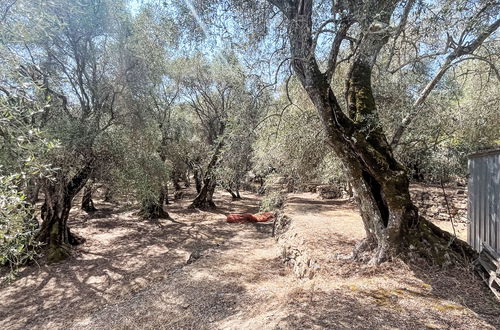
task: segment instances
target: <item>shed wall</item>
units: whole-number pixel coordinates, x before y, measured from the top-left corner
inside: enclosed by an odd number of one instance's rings
[[[478,253],[481,249],[482,243],[485,242],[500,253],[500,151],[497,153],[492,153],[483,155],[473,156],[469,159],[468,214],[469,221],[468,234],[468,242]]]

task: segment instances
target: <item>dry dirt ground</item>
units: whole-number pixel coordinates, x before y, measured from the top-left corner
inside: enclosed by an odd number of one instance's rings
[[[490,329],[500,328],[500,305],[468,269],[436,270],[429,266],[409,267],[399,261],[374,268],[340,258],[339,254],[348,253],[363,233],[360,217],[352,205],[344,201],[321,201],[313,194],[291,194],[285,212],[294,220],[296,236],[321,267],[312,280],[299,279],[282,263],[279,246],[271,235],[272,223],[250,224],[226,224],[224,214],[239,212],[257,212],[259,196],[245,192],[243,200],[232,202],[228,196],[218,193],[215,200],[220,207],[216,212],[205,212],[186,209],[190,196],[169,206],[168,210],[175,221],[166,220],[154,221],[139,220],[133,214],[136,209],[97,202],[98,212],[88,215],[74,208],[71,225],[75,232],[87,238],[87,242],[76,248],[72,258],[60,264],[27,267],[14,282],[0,286],[0,329],[64,329],[68,328],[85,329],[318,329],[322,328],[393,329],[397,328]]]

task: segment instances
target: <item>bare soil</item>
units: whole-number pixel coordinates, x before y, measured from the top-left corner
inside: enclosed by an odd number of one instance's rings
[[[138,219],[132,206],[96,202],[97,212],[90,214],[74,209],[71,218],[71,229],[88,240],[76,249],[69,260],[53,265],[40,264],[26,267],[15,282],[0,286],[0,329],[239,329],[288,329],[345,328],[368,329],[417,328],[492,329],[500,328],[500,306],[470,269],[439,270],[427,265],[408,266],[402,262],[387,263],[375,268],[340,258],[342,254],[350,252],[357,240],[363,237],[364,231],[358,211],[346,201],[336,200],[322,201],[314,194],[290,194],[285,212],[294,220],[296,235],[317,261],[320,268],[313,280],[297,278],[282,262],[279,246],[271,235],[273,223],[229,224],[224,221],[227,213],[257,213],[259,196],[245,192],[241,201],[233,201],[223,193],[217,193],[215,201],[219,207],[215,212],[187,210],[193,192],[184,199],[169,205],[168,210],[174,220],[147,221]]]

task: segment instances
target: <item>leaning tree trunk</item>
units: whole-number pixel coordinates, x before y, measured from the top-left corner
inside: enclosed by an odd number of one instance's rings
[[[233,200],[237,200],[242,198],[241,197],[238,189],[237,188],[234,192],[232,189],[228,188],[226,190],[231,196]]]
[[[298,3],[286,2],[290,6],[280,8],[289,18],[288,33],[292,56],[292,64],[295,72],[321,117],[327,136],[327,141],[341,161],[353,186],[361,213],[367,237],[355,250],[354,256],[364,256],[366,251],[372,263],[378,263],[404,253],[414,255],[419,254],[445,263],[448,255],[444,252],[449,245],[463,251],[467,249],[465,244],[419,217],[417,209],[412,203],[409,192],[409,182],[406,170],[394,157],[377,117],[376,106],[371,84],[372,69],[375,63],[377,55],[388,38],[378,31],[370,33],[373,17],[377,17],[378,23],[388,25],[393,8],[390,2],[381,2],[379,7],[372,9],[380,9],[380,13],[361,13],[370,17],[363,17],[361,29],[366,32],[357,47],[347,79],[347,116],[340,106],[330,85],[335,63],[325,73],[321,71],[314,55],[313,39],[311,35],[313,0],[305,0]],[[341,45],[339,39],[332,50]]]
[[[44,188],[45,200],[41,210],[42,223],[39,231],[37,237],[40,241],[46,243],[48,247],[48,259],[49,263],[61,261],[70,255],[70,246],[83,243],[84,239],[72,234],[67,224],[73,198],[85,185],[92,172],[92,161],[90,161],[69,181],[56,180],[56,182],[49,182]]]
[[[88,183],[85,187],[83,193],[81,204],[81,209],[85,211],[86,212],[94,212],[97,210],[92,199],[93,185],[92,183]]]
[[[226,190],[231,196],[233,200],[239,199],[238,198],[235,192],[232,191],[232,189],[228,188]]]
[[[213,197],[215,190],[216,185],[216,181],[214,175],[215,168],[219,159],[219,155],[223,145],[223,139],[217,144],[214,153],[208,165],[203,178],[202,186],[198,194],[193,201],[189,207],[190,208],[212,209],[217,207],[213,201]]]

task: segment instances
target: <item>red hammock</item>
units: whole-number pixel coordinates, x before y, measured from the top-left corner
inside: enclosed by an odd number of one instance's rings
[[[275,216],[273,212],[267,212],[263,213],[254,215],[250,214],[228,214],[227,217],[227,222],[232,223],[239,223],[260,222],[266,222],[275,217]]]

